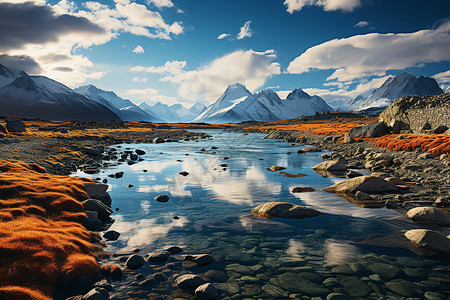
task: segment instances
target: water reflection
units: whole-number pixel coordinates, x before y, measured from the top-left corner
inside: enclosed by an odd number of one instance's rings
[[[301,257],[304,252],[305,252],[306,248],[302,242],[298,240],[293,239],[289,239],[289,242],[288,249],[286,250],[286,254],[292,257]]]
[[[351,244],[336,241],[331,239],[327,239],[324,244],[325,256],[325,265],[338,265],[342,264],[347,263],[353,259],[361,254],[361,251],[355,246]]]

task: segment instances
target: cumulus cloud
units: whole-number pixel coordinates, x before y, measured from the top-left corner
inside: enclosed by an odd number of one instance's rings
[[[222,57],[216,59],[209,64],[192,71],[184,71],[177,74],[164,77],[160,80],[179,84],[178,93],[181,97],[194,100],[199,98],[204,99],[210,102],[215,101],[223,92],[228,85],[239,82],[245,85],[252,92],[264,85],[267,79],[273,75],[280,74],[280,64],[275,61],[277,57],[273,49],[263,52],[258,52],[251,50],[246,51],[236,51]]]
[[[149,80],[148,79],[147,77],[133,77],[132,80],[134,82],[138,82],[145,83]]]
[[[28,44],[41,44],[58,41],[63,36],[73,34],[93,35],[97,36],[102,34],[106,31],[101,27],[82,17],[78,17],[65,14],[60,15],[56,15],[50,6],[46,6],[36,5],[30,2],[13,4],[11,3],[0,3],[0,17],[2,30],[0,30],[0,50],[5,51],[11,49],[20,48]]]
[[[331,40],[308,49],[290,63],[287,69],[288,73],[300,74],[314,70],[335,70],[328,80],[348,81],[371,76],[384,76],[388,70],[402,70],[409,67],[419,66],[424,63],[444,61],[450,61],[450,20],[447,20],[438,27],[434,29],[423,30],[411,33],[385,34],[374,33],[363,35],[358,35],[347,38]]]
[[[133,53],[142,54],[145,52],[142,46],[138,45],[139,46],[135,46],[137,47],[132,51]]]
[[[28,56],[23,55],[15,56],[10,56],[5,54],[1,54],[0,57],[0,63],[9,69],[21,70],[27,72],[27,73],[32,75],[34,74],[38,74],[42,72],[42,70],[39,64],[32,58]]]
[[[302,10],[306,6],[315,6],[322,7],[326,11],[334,11],[339,10],[349,12],[362,5],[361,4],[360,0],[285,0],[284,4],[287,8],[287,13],[293,14],[294,12]]]
[[[97,79],[103,77],[107,70],[99,70],[93,71],[94,64],[84,55],[76,53],[79,48],[86,48],[107,43],[112,39],[119,37],[124,32],[149,38],[168,39],[183,33],[184,29],[180,22],[167,23],[160,13],[153,11],[145,6],[128,0],[114,0],[110,6],[95,1],[81,2],[80,8],[74,2],[63,0],[51,6],[44,0],[22,1],[0,0],[0,21],[2,30],[0,32],[0,51],[10,56],[29,56],[41,66],[43,74],[71,86],[79,85],[87,79]]]
[[[230,36],[230,34],[224,33],[220,34],[217,38],[219,40],[226,38]]]
[[[353,26],[356,27],[360,28],[365,27],[369,25],[369,22],[365,21],[361,21],[357,23]]]
[[[431,77],[435,78],[439,83],[447,84],[450,84],[450,70],[447,70],[447,71],[436,74]]]
[[[174,5],[171,0],[148,0],[147,3],[152,4],[158,7],[158,8],[169,7],[173,7]]]
[[[174,60],[172,61],[168,61],[162,66],[155,67],[155,66],[146,67],[140,66],[136,66],[131,68],[130,71],[133,72],[144,72],[160,74],[173,75],[180,74],[185,66],[186,66],[186,61],[180,61]]]
[[[243,39],[247,37],[251,37],[253,33],[252,32],[250,28],[251,22],[252,21],[246,21],[243,26],[240,28],[240,32],[238,33],[236,38],[239,40]]]
[[[127,95],[133,96],[133,98],[135,98],[141,101],[143,101],[149,104],[153,103],[158,102],[164,103],[170,105],[178,103],[178,98],[162,95],[160,95],[158,91],[156,89],[150,88],[146,88],[148,89],[131,89],[126,91]]]

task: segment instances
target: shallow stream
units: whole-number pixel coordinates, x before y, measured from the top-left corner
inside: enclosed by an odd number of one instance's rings
[[[139,249],[141,254],[161,250],[174,245],[183,247],[183,254],[210,254],[216,259],[212,264],[202,267],[182,262],[181,256],[171,257],[167,263],[146,266],[134,272],[129,272],[123,282],[117,285],[115,298],[187,298],[188,294],[176,290],[172,276],[186,272],[198,274],[216,286],[221,298],[238,299],[252,298],[283,299],[320,296],[324,300],[330,293],[338,292],[360,299],[406,298],[447,299],[450,295],[450,260],[443,257],[418,256],[403,236],[404,231],[419,227],[394,210],[361,208],[337,196],[320,190],[345,179],[319,176],[310,168],[322,161],[317,153],[297,154],[297,150],[303,146],[263,139],[263,134],[243,134],[218,131],[202,131],[211,134],[212,139],[156,144],[127,144],[115,146],[119,151],[140,149],[146,151],[137,164],[116,163],[103,169],[100,174],[87,175],[81,172],[73,175],[108,180],[113,209],[118,208],[112,216],[115,221],[111,228],[121,233],[117,241],[107,243],[107,251],[111,253],[124,253]],[[312,207],[324,214],[312,218],[299,220],[274,218],[269,220],[256,219],[247,217],[255,206],[272,201],[284,201]],[[155,272],[160,272],[169,279],[158,286],[147,287],[140,285],[134,276],[140,273],[150,277]],[[284,166],[286,172],[292,174],[304,173],[305,177],[287,177],[277,172],[266,171],[273,165]],[[292,187],[313,187],[315,192],[291,193]],[[171,199],[165,203],[158,202],[153,199],[160,194],[167,194]],[[106,175],[124,171],[123,178],[114,179]],[[181,171],[189,172],[187,176],[179,175]]]

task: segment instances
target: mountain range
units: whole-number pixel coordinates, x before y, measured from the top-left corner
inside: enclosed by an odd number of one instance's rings
[[[193,121],[196,122],[219,123],[233,123],[245,121],[259,121],[263,122],[284,119],[290,119],[313,114],[334,111],[322,98],[316,96],[310,96],[299,88],[290,93],[286,99],[281,100],[277,93],[270,89],[262,91],[256,94],[252,94],[246,87],[241,84],[237,83],[228,87],[218,100],[211,105]]]
[[[434,78],[427,77],[423,76],[417,77],[409,73],[405,72],[402,74],[389,78],[378,88],[359,95],[355,98],[350,100],[341,100],[334,103],[340,111],[354,110],[356,112],[370,111],[374,113],[378,113],[384,110],[388,106],[393,103],[393,100],[399,98],[407,96],[428,96],[440,94],[444,92]]]
[[[36,117],[49,120],[62,120],[67,121],[71,120],[98,121],[121,120],[119,116],[106,106],[75,92],[65,85],[43,76],[29,76],[26,72],[20,71],[10,70],[0,64],[0,114],[8,116]]]
[[[268,89],[252,94],[244,85],[237,83],[230,85],[220,97],[208,107],[198,102],[187,108],[179,103],[170,106],[159,102],[150,106],[145,101],[138,106],[129,100],[121,98],[113,92],[100,89],[92,85],[85,85],[73,90],[62,84],[44,76],[31,76],[22,71],[8,69],[0,63],[0,115],[31,117],[53,120],[68,120],[99,121],[118,120],[134,122],[144,121],[151,122],[187,122],[232,123],[247,121],[270,121],[297,118],[302,116],[335,111],[347,111],[351,110],[361,114],[381,112],[397,98],[416,95],[423,96],[440,94],[444,92],[433,78],[421,76],[417,78],[408,72],[388,79],[378,88],[359,95],[355,99],[347,100],[339,100],[327,103],[320,96],[311,96],[300,89],[293,90],[285,99],[281,99],[275,91]],[[329,105],[335,105],[334,109]]]

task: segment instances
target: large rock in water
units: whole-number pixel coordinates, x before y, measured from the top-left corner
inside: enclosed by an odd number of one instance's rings
[[[370,194],[378,194],[385,193],[398,192],[398,189],[396,185],[392,183],[387,181],[382,178],[370,176],[359,176],[340,183],[331,186],[324,189],[324,191],[336,193],[341,193],[354,194],[358,191]]]
[[[365,125],[352,128],[347,134],[347,136],[352,138],[357,137],[378,137],[380,136],[388,133],[388,127],[382,122],[374,122],[376,123],[367,124]]]
[[[93,182],[87,182],[89,183],[84,183],[84,189],[90,198],[94,198],[95,200],[98,196],[102,196],[107,191],[108,187],[108,185],[106,184],[97,183]]]
[[[298,205],[286,202],[270,202],[263,204],[253,208],[251,212],[256,215],[260,215],[273,217],[302,219],[316,216],[321,214],[321,212],[314,210],[314,209]]]
[[[408,218],[409,218],[414,221],[431,223],[435,224],[446,225],[450,225],[450,220],[445,213],[444,213],[438,209],[433,207],[415,207],[417,208],[410,209],[407,213]]]
[[[446,237],[438,232],[432,230],[422,229],[413,229],[415,230],[410,230],[405,233],[405,236],[412,242],[421,247],[432,250],[445,253],[450,253],[450,238]]]
[[[332,172],[343,172],[347,170],[347,167],[341,162],[337,160],[332,160],[328,161],[325,161],[318,164],[311,168],[314,170],[322,170]]]

